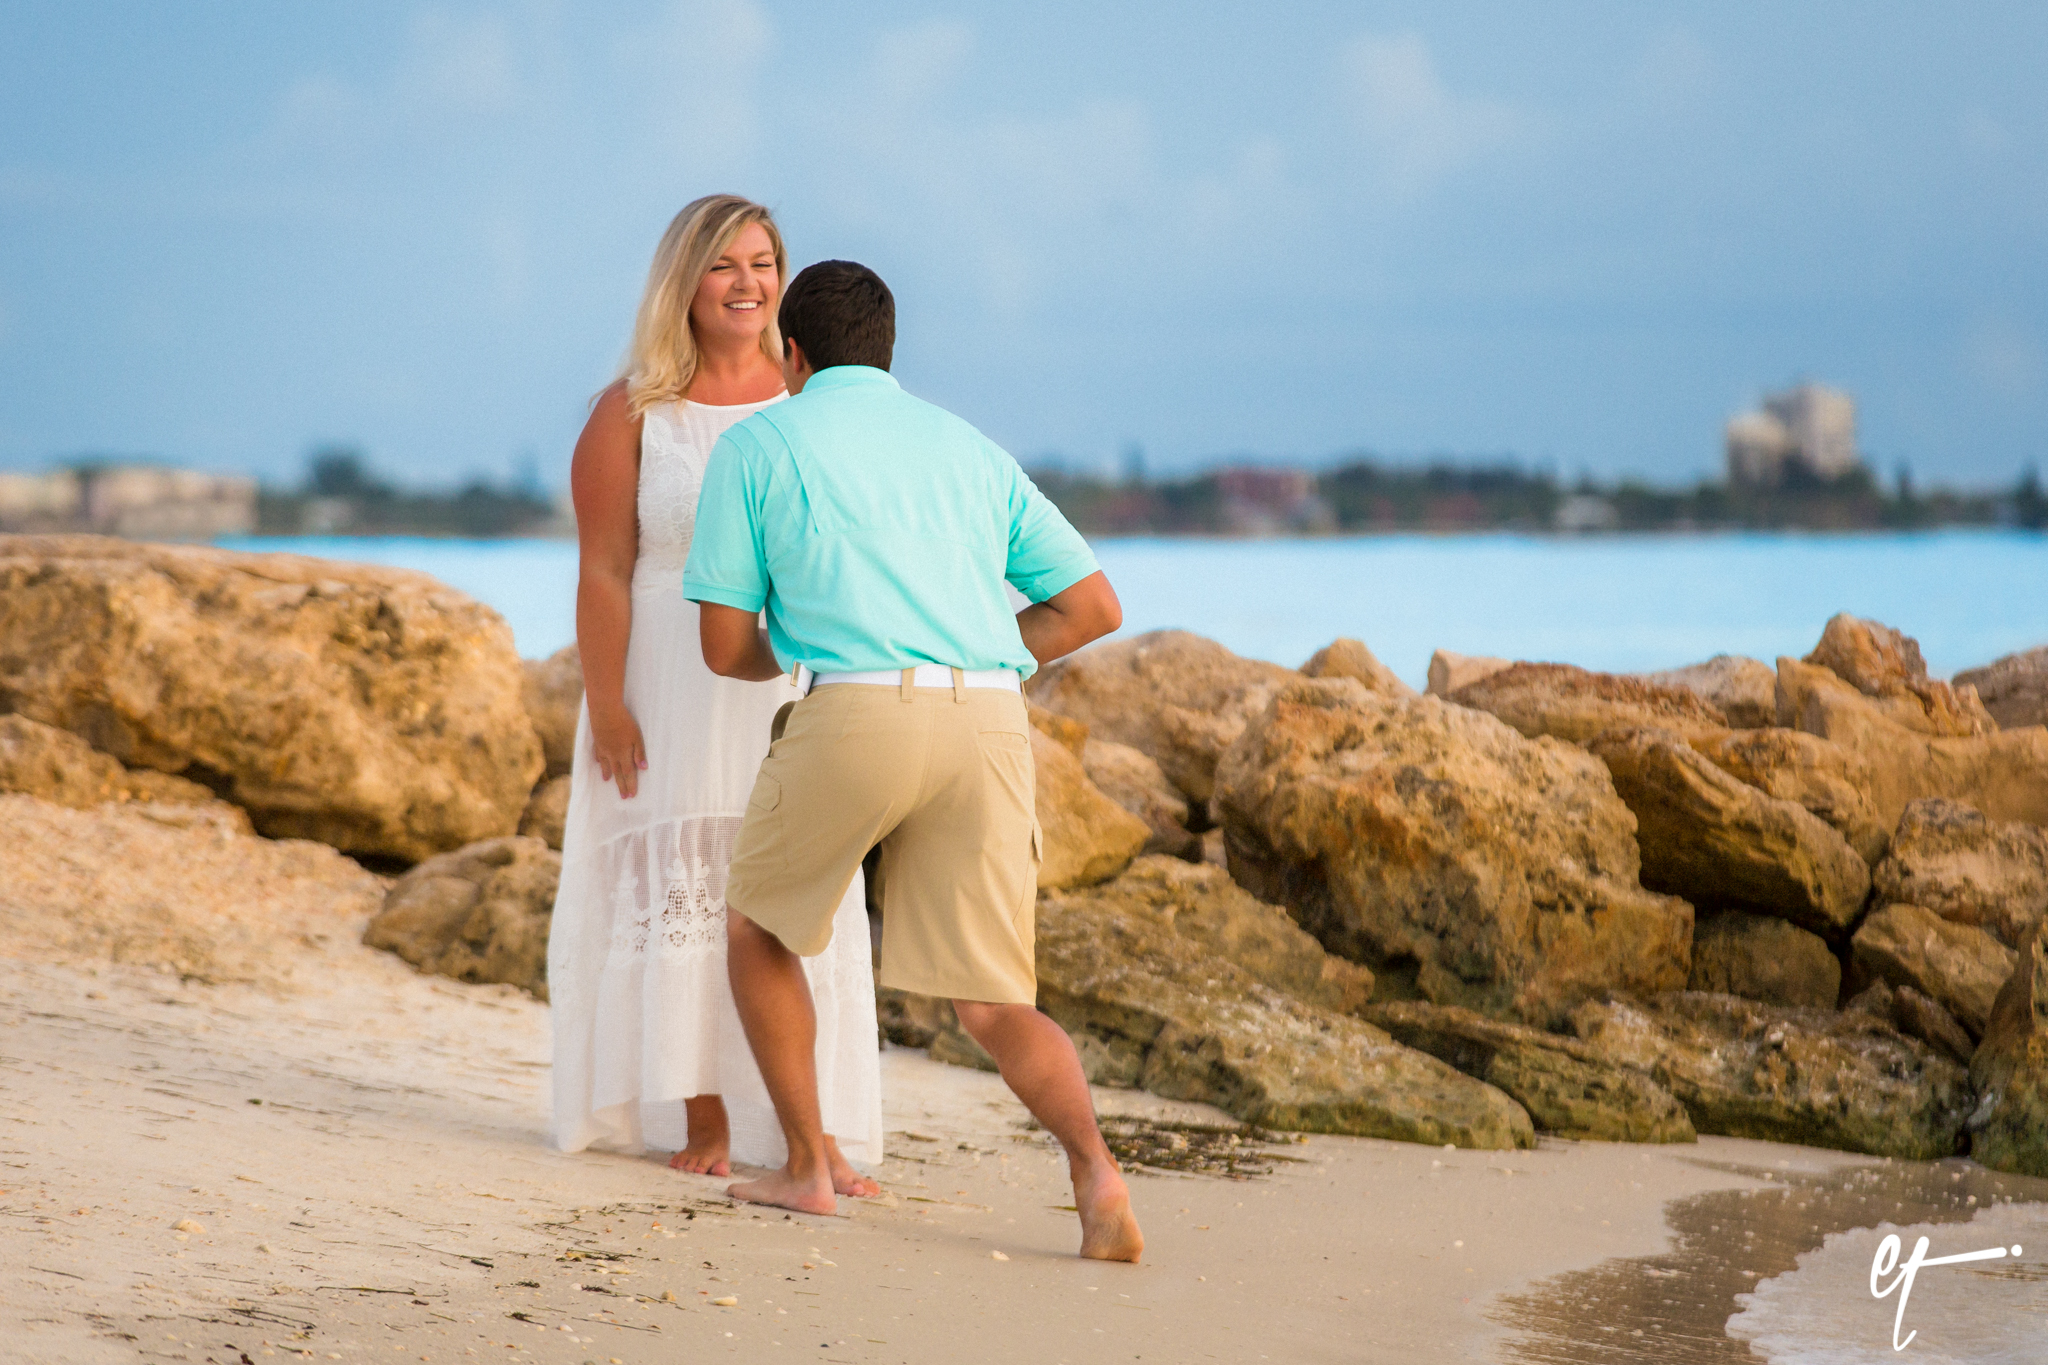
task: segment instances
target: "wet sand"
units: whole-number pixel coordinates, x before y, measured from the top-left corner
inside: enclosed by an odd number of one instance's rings
[[[1772,1188],[1790,1170],[1822,1182],[1859,1159],[1735,1139],[1661,1148],[1547,1142],[1535,1152],[1481,1153],[1321,1136],[1276,1150],[1293,1159],[1258,1179],[1139,1172],[1132,1184],[1150,1244],[1140,1267],[1080,1263],[1062,1160],[993,1076],[892,1049],[883,1060],[889,1146],[881,1201],[842,1201],[842,1218],[790,1216],[730,1204],[720,1182],[670,1173],[660,1156],[564,1155],[545,1147],[547,1010],[514,991],[421,978],[392,958],[350,946],[328,955],[318,983],[290,996],[180,983],[153,973],[0,960],[0,1359],[43,1362],[342,1360],[671,1361],[686,1358],[903,1362],[1302,1361],[1659,1358],[1527,1353],[1531,1324],[1509,1308],[1605,1261],[1669,1254],[1666,1204]],[[1105,1112],[1227,1123],[1219,1112],[1121,1091],[1097,1092]]]

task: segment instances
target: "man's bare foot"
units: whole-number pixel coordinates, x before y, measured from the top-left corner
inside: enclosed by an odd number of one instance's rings
[[[720,1096],[693,1096],[685,1102],[688,1128],[685,1149],[675,1154],[669,1163],[673,1169],[689,1173],[718,1177],[729,1176],[729,1131],[726,1114]]]
[[[878,1196],[881,1191],[878,1182],[857,1172],[842,1154],[834,1138],[828,1134],[824,1141],[833,1187],[840,1196],[870,1198]]]
[[[1082,1242],[1079,1254],[1082,1258],[1136,1263],[1141,1258],[1144,1242],[1142,1233],[1131,1209],[1127,1187],[1120,1174],[1112,1167],[1104,1167],[1085,1176],[1077,1173],[1075,1180],[1076,1205],[1082,1226]]]
[[[837,1203],[828,1168],[821,1167],[813,1179],[799,1180],[786,1166],[760,1179],[734,1183],[726,1192],[736,1200],[775,1206],[813,1214],[828,1215],[837,1213]]]

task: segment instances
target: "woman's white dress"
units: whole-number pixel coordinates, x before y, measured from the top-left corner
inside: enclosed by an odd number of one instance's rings
[[[735,1162],[774,1167],[786,1158],[783,1138],[739,1023],[727,975],[724,892],[729,860],[778,707],[797,695],[789,679],[754,684],[716,677],[700,656],[698,608],[680,593],[704,468],[714,442],[727,427],[767,405],[710,406],[687,402],[651,408],[644,416],[638,489],[639,538],[624,691],[626,703],[642,729],[648,764],[630,801],[599,776],[590,743],[587,707],[579,719],[560,886],[552,920],[548,967],[554,1042],[552,1133],[560,1149],[679,1150],[686,1142],[685,1098],[714,1093],[724,1097]],[[870,1166],[882,1158],[878,1036],[864,889],[858,874],[836,914],[832,946],[805,962],[818,1020],[817,1067],[824,1123],[850,1161]]]

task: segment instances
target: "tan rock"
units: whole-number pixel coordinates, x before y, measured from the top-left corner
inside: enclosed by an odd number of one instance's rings
[[[1038,915],[1039,1006],[1073,1035],[1092,1080],[1102,1084],[1136,1086],[1166,1097],[1210,1102],[1249,1122],[1285,1129],[1340,1133],[1495,1149],[1534,1145],[1528,1114],[1504,1094],[1431,1057],[1394,1043],[1382,1030],[1275,989],[1202,941],[1168,909],[1182,903],[1175,884],[1215,904],[1226,927],[1240,923],[1239,912],[1215,894],[1228,884],[1191,882],[1202,869],[1155,857],[1135,874],[1143,884],[1135,894],[1116,884],[1041,898]],[[1285,917],[1268,907],[1253,936],[1268,941]]]
[[[423,862],[393,883],[362,938],[369,946],[391,952],[425,972],[477,983],[503,981],[547,999],[546,954],[549,927],[561,869],[561,856],[536,838],[510,836],[483,841]]]
[[[1698,903],[1766,910],[1822,935],[1844,933],[1860,912],[1870,884],[1869,867],[1835,830],[1798,804],[1773,797],[1717,768],[1673,731],[1617,728],[1595,738],[1588,748],[1608,766],[1617,793],[1636,817],[1644,886]]]
[[[539,839],[558,852],[563,847],[564,833],[571,791],[571,777],[560,776],[545,780],[536,789],[521,818],[518,834]]]
[[[1982,929],[1949,921],[1916,904],[1890,904],[1866,917],[1851,941],[1855,964],[1867,975],[1916,990],[1942,1005],[1975,1037],[1984,1033],[1996,995],[2013,970],[2015,954]]]
[[[255,838],[238,812],[217,803],[198,805],[139,803],[77,809],[21,794],[0,796],[0,954],[68,962],[110,962],[151,967],[205,982],[249,982],[277,990],[320,970],[321,950],[351,945],[363,921],[382,901],[382,882],[325,844]]]
[[[2048,823],[2048,728],[2030,727],[1972,736],[1936,736],[1902,725],[1895,718],[1897,707],[1888,709],[1821,667],[1782,657],[1779,661],[1779,724],[1828,739],[1853,752],[1868,768],[1870,778],[1866,793],[1880,821],[1895,825],[1909,802],[1938,795],[1969,804],[1993,819]]]
[[[1089,726],[1035,704],[1027,704],[1027,712],[1030,725],[1061,744],[1076,758],[1085,760],[1085,751],[1090,737]]]
[[[1188,830],[1189,812],[1187,800],[1166,778],[1158,763],[1134,747],[1110,741],[1089,739],[1082,758],[1087,776],[1106,796],[1145,822],[1151,832],[1141,852],[1148,854],[1161,853],[1192,861],[1201,861],[1201,836]]]
[[[0,792],[18,792],[82,810],[106,802],[150,802],[218,807],[218,815],[253,833],[246,815],[237,808],[217,801],[212,790],[192,781],[148,770],[130,771],[109,756],[98,752],[77,735],[16,715],[0,716]]]
[[[1859,1011],[1890,1023],[1906,1036],[1919,1039],[1935,1051],[1967,1067],[1976,1045],[1970,1034],[1940,1005],[1911,987],[1895,987],[1880,979],[1874,981],[1844,1006],[1846,1010]]]
[[[1724,715],[1730,725],[1738,729],[1753,729],[1775,724],[1775,669],[1760,661],[1749,657],[1723,654],[1699,664],[1637,675],[1643,682],[1662,688],[1676,688],[1689,691]]]
[[[409,859],[512,830],[544,765],[520,693],[520,673],[509,630],[491,610],[418,573],[297,557],[135,543],[92,537],[0,537],[0,705],[79,735],[127,766],[207,778],[270,835],[311,837],[347,850]]]
[[[573,767],[574,747],[584,691],[579,646],[572,643],[543,660],[522,660],[522,695],[526,711],[543,751],[547,778],[568,775]]]
[[[2048,645],[2001,657],[1985,667],[1958,672],[1953,680],[1958,692],[1967,685],[1977,692],[1984,707],[2000,726],[2007,729],[2048,724]]]
[[[1689,990],[1735,995],[1773,1005],[1834,1008],[1840,994],[1842,966],[1823,939],[1780,918],[1735,911],[1702,913],[1695,922]]]
[[[1428,667],[1426,681],[1426,695],[1449,698],[1453,693],[1490,675],[1513,666],[1513,661],[1490,656],[1468,656],[1441,649],[1433,652]]]
[[[1569,1139],[1644,1142],[1692,1142],[1697,1137],[1682,1105],[1642,1073],[1601,1060],[1591,1048],[1576,1039],[1482,1016],[1469,1010],[1412,1000],[1368,1004],[1363,1016],[1405,1045],[1418,1049],[1502,1090],[1526,1108],[1538,1130]]]
[[[1376,696],[1352,679],[1302,679],[1284,687],[1231,751],[1219,773],[1219,798],[1234,879],[1261,898],[1283,904],[1333,952],[1413,978],[1417,992],[1434,1002],[1516,1014],[1533,1023],[1552,1022],[1581,998],[1609,989],[1651,992],[1684,983],[1693,916],[1686,902],[1642,889],[1632,817],[1598,759],[1555,740],[1527,740],[1490,716],[1429,697],[1400,701]]]
[[[1151,838],[1150,826],[1105,795],[1090,782],[1080,761],[1066,747],[1039,729],[1032,730],[1032,746],[1036,777],[1036,811],[1042,834],[1042,855],[1037,884],[1041,891],[1089,885],[1118,875]]]
[[[1953,923],[1983,927],[2004,944],[2016,946],[2034,924],[2048,914],[2048,830],[2020,821],[1993,821],[1961,802],[1929,798],[1910,803],[1901,818],[1888,856],[1874,871],[1873,882],[1883,900],[1914,903]]]
[[[1165,629],[1085,650],[1036,673],[1027,686],[1032,701],[1090,726],[1091,735],[1130,745],[1150,755],[1191,802],[1206,803],[1213,793],[1215,764],[1278,685],[1300,675],[1277,665],[1241,658],[1217,643],[1184,631]]]
[[[1872,779],[1869,764],[1850,750],[1814,735],[1776,726],[1688,736],[1692,746],[1722,770],[1772,796],[1797,803],[1833,827],[1868,864],[1874,866],[1888,847],[1893,822],[1882,822],[1864,791]]]
[[[1519,663],[1451,693],[1450,701],[1492,714],[1531,739],[1546,735],[1580,744],[1611,728],[1655,727],[1685,733],[1719,733],[1729,728],[1725,715],[1686,689],[1656,686],[1630,676],[1594,673],[1565,664]]]
[[[1686,991],[1659,996],[1638,1005],[1621,1000],[1585,1003],[1572,1015],[1572,1028],[1604,1060],[1643,1071],[1683,1103],[1699,1133],[1771,1140],[1913,1159],[1953,1156],[1971,1098],[1967,1076],[1958,1064],[1865,1012],[1779,1008],[1731,996]]]
[[[2014,971],[2001,988],[1982,1039],[1971,1060],[1970,1076],[1982,1099],[1971,1119],[1971,1156],[1981,1164],[1998,1170],[2048,1177],[2048,934],[2037,924],[2020,944]]]
[[[1318,652],[1302,665],[1300,672],[1307,677],[1352,677],[1364,684],[1369,690],[1386,696],[1402,698],[1416,696],[1415,690],[1378,659],[1363,642],[1349,637],[1341,637]]]
[[[1880,705],[1885,714],[1906,728],[1930,735],[1966,736],[1983,734],[1998,728],[1971,687],[1958,687],[1929,678],[1917,641],[1888,626],[1842,613],[1830,619],[1817,646],[1803,662],[1825,668]]]

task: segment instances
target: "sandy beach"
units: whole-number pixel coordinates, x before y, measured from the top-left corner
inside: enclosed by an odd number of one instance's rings
[[[1668,1200],[1763,1183],[1716,1166],[1822,1170],[1862,1159],[1728,1138],[1661,1147],[1547,1141],[1532,1152],[1474,1152],[1329,1136],[1274,1149],[1294,1159],[1255,1179],[1143,1172],[1134,1182],[1150,1245],[1137,1268],[1079,1262],[1061,1159],[993,1076],[892,1048],[884,1057],[889,1146],[880,1201],[843,1201],[843,1218],[789,1217],[732,1205],[716,1181],[673,1174],[659,1155],[561,1154],[545,1145],[547,1008],[513,989],[424,978],[390,957],[349,943],[328,949],[293,994],[185,983],[152,971],[9,961],[0,966],[0,1257],[11,1288],[0,1311],[0,1358],[39,1362],[501,1359],[644,1362],[700,1357],[884,1362],[1173,1360],[1464,1361],[1497,1357],[1506,1330],[1488,1315],[1499,1297],[1557,1272],[1665,1249]],[[1098,1091],[1104,1113],[1228,1122],[1220,1112],[1127,1091]]]

